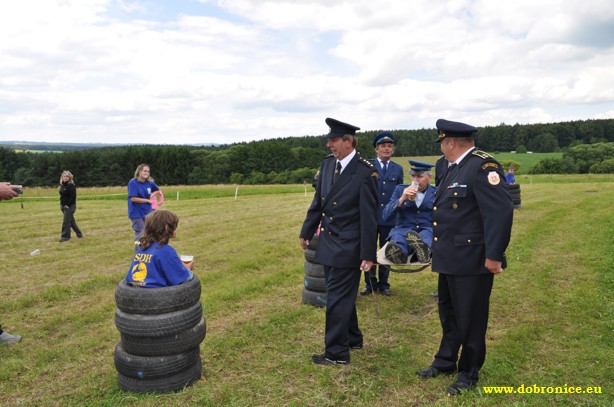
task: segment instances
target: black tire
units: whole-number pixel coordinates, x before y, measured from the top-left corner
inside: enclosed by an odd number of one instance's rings
[[[303,287],[302,296],[302,302],[305,304],[314,306],[319,307],[325,307],[326,305],[327,297],[325,293],[314,292],[310,291]]]
[[[309,249],[309,248],[304,250],[304,254],[305,260],[309,261],[310,262],[315,263],[315,249]]]
[[[142,380],[175,375],[187,369],[195,364],[200,358],[200,350],[198,346],[191,349],[183,353],[163,356],[140,356],[126,353],[121,342],[117,344],[114,353],[114,361],[117,372],[125,376]]]
[[[324,266],[320,264],[314,263],[307,261],[306,260],[304,266],[305,274],[306,276],[318,278],[324,278],[325,275],[324,270]]]
[[[131,377],[118,373],[118,377],[119,387],[124,391],[128,391],[140,393],[157,392],[161,393],[181,390],[199,380],[202,374],[202,363],[200,357],[195,364],[185,370],[174,375],[149,379],[139,379]]]
[[[172,335],[159,337],[146,337],[121,334],[121,341],[124,351],[136,356],[164,356],[184,353],[198,346],[206,338],[206,323],[204,315],[197,325],[187,330]]]
[[[180,285],[160,288],[143,288],[130,286],[124,279],[117,286],[115,292],[115,301],[118,309],[126,313],[147,315],[152,314],[160,314],[172,312],[188,308],[193,305],[200,299],[201,293],[201,285],[198,278],[195,274],[192,280]]]
[[[326,292],[326,282],[324,278],[320,278],[305,276],[304,281],[304,287],[308,290],[313,292],[324,293]]]
[[[308,246],[308,248],[314,250],[317,248],[319,236],[318,234],[314,234]]]
[[[508,183],[507,188],[510,191],[515,190],[519,190],[520,188],[520,184],[509,184]]]
[[[186,309],[163,314],[148,315],[127,313],[120,310],[116,310],[115,319],[115,324],[120,333],[137,336],[144,336],[151,337],[166,336],[192,328],[199,322],[202,316],[202,305],[200,301]]]
[[[516,198],[520,198],[520,190],[511,190],[513,191],[508,191],[509,195],[513,198],[512,199]]]

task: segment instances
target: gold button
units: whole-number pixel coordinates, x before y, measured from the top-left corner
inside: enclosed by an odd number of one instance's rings
[[[434,241],[438,241],[438,238],[436,237],[434,237]]]
[[[334,220],[333,219],[333,217],[329,217],[330,221]]]
[[[321,228],[321,231],[325,231],[325,228]]]
[[[437,222],[433,222],[433,225],[436,226],[437,226]]]
[[[470,243],[471,243],[471,239],[468,239],[467,242]]]
[[[435,207],[434,205],[433,210],[436,211],[437,209],[436,205]]]
[[[381,207],[384,207],[384,204],[380,204]]]
[[[333,202],[333,205],[337,205],[337,203],[335,202]]]
[[[323,211],[322,216],[326,216],[325,211],[324,213]]]
[[[455,191],[454,196],[457,196],[459,194],[456,192]]]

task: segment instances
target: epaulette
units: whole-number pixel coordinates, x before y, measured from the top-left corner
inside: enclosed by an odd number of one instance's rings
[[[494,158],[491,155],[481,150],[473,150],[471,154],[481,158],[484,159]]]
[[[361,156],[359,156],[359,162],[360,162],[372,169],[375,169],[375,167],[372,162],[371,162],[367,160]]]

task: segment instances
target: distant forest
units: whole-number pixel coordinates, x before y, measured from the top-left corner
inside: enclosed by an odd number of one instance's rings
[[[301,183],[311,180],[321,161],[330,152],[325,148],[326,141],[321,135],[283,138],[215,146],[160,145],[138,145],[99,147],[85,149],[75,148],[59,152],[17,152],[14,148],[0,147],[0,181],[8,181],[26,186],[57,186],[62,170],[70,170],[75,177],[75,182],[82,187],[124,185],[133,177],[135,168],[141,163],[150,164],[154,180],[161,185],[236,184],[274,184]],[[480,128],[477,137],[477,147],[489,152],[529,151],[546,152],[568,151],[575,146],[614,143],[614,119],[605,119],[529,125],[502,125]],[[389,130],[393,132],[396,142],[396,156],[413,156],[440,155],[439,144],[433,142],[436,137],[436,129],[402,130]],[[372,138],[382,130],[362,132],[358,136],[358,151],[368,158],[374,157]],[[590,165],[578,165],[577,169],[589,171]],[[62,144],[48,144],[46,148],[58,148]],[[555,168],[557,163],[549,163],[545,168]],[[22,143],[20,149],[29,149],[28,144]]]

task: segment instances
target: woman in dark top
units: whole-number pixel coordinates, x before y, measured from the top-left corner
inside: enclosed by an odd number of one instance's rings
[[[60,187],[59,191],[60,197],[60,203],[61,209],[64,215],[60,242],[64,242],[69,240],[71,236],[71,228],[74,230],[78,238],[82,238],[83,235],[74,218],[74,213],[76,210],[76,188],[73,179],[73,174],[69,171],[64,171],[61,176],[60,181]]]

